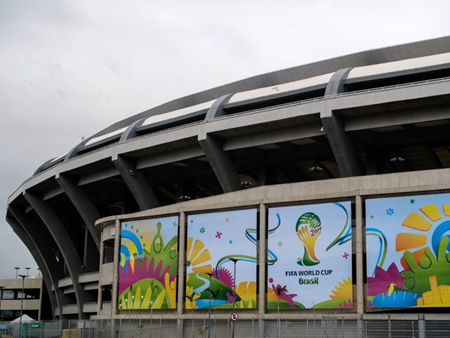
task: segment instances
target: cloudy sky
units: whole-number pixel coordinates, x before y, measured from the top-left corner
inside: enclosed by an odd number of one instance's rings
[[[29,266],[35,275],[37,266],[4,219],[8,196],[46,160],[64,154],[80,141],[117,121],[173,99],[251,76],[360,51],[450,35],[450,0],[406,1],[325,0],[319,1],[214,0],[168,1],[0,0],[0,179],[0,278],[14,278],[14,266],[22,267]]]

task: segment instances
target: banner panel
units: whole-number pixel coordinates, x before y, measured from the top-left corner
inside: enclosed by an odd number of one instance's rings
[[[118,309],[176,309],[177,266],[178,216],[173,216],[123,222],[121,226],[121,244],[120,251],[118,305]]]
[[[352,255],[351,202],[332,203],[269,208],[268,239],[268,276],[267,305],[268,309],[339,308],[353,308],[352,275]]]
[[[228,211],[191,215],[188,216],[188,236],[186,248],[186,293],[185,297],[186,309],[232,308],[234,303],[235,308],[241,309],[245,308],[249,309],[256,308],[256,293],[257,289],[256,274],[257,209],[252,209]]]
[[[370,199],[366,200],[367,291],[368,301],[368,307],[375,308],[436,307],[450,306],[450,256],[449,252],[450,216],[450,194],[424,195]]]

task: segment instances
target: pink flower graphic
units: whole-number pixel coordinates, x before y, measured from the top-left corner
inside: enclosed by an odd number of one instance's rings
[[[375,269],[375,277],[367,277],[368,291],[368,296],[375,296],[379,294],[382,294],[388,291],[390,285],[392,284],[404,290],[403,283],[404,278],[401,275],[395,263],[393,263],[385,270],[377,266]]]
[[[234,280],[232,275],[228,269],[221,267],[218,272],[217,274],[217,270],[215,269],[212,270],[212,277],[217,279],[226,285],[231,288],[233,288],[234,284]]]

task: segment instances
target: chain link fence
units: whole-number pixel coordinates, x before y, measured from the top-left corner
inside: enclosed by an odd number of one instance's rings
[[[23,323],[22,328],[19,333],[19,324],[6,324],[0,325],[0,338],[19,338],[19,334],[23,338],[198,338],[210,338],[233,337],[233,330],[235,338],[259,338],[268,337],[279,338],[283,337],[328,338],[419,338],[433,338],[450,337],[450,320],[428,320],[421,318],[413,320],[369,320],[365,319],[357,320],[340,319],[336,317],[324,317],[316,320],[240,320],[234,323],[229,320],[218,320],[212,319],[208,331],[208,320],[188,319],[178,320],[155,319],[151,318],[138,320],[128,319],[104,320],[87,320],[83,321],[75,320],[49,321],[30,323]]]

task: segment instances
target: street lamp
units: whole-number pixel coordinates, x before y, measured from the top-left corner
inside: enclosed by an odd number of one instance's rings
[[[16,280],[18,276],[18,272],[20,268],[18,267],[13,268],[16,270],[16,278],[15,276]]]
[[[22,291],[21,306],[20,317],[19,336],[17,337],[22,338],[21,336],[22,332],[21,333],[22,327],[22,322],[23,308],[24,290],[24,280],[26,277],[26,275],[17,275],[22,278]]]
[[[26,267],[25,269],[27,270],[26,278],[28,278],[29,277],[29,273],[30,267]]]
[[[153,285],[153,281],[150,285],[151,290],[150,303],[150,338],[152,337],[153,325],[152,327],[153,322],[153,318],[152,314],[153,310],[153,306],[154,300],[153,302],[154,294],[154,290],[157,289],[159,293],[159,286],[157,285]]]
[[[209,298],[208,315],[208,338],[210,338],[211,326],[211,281],[212,273],[206,273],[209,277],[209,289],[208,287],[209,294]]]
[[[237,297],[236,294],[236,263],[240,260],[235,258],[230,258],[230,259],[234,264],[234,275],[233,277],[234,281],[233,294],[234,292],[233,304],[233,308],[232,312],[236,311],[235,310],[235,302]],[[232,321],[232,338],[236,337],[235,336],[235,321]]]
[[[1,302],[3,297],[3,292],[4,286],[0,286],[0,292],[1,290],[0,297],[0,323],[2,323],[3,319],[3,314],[1,306]]]

